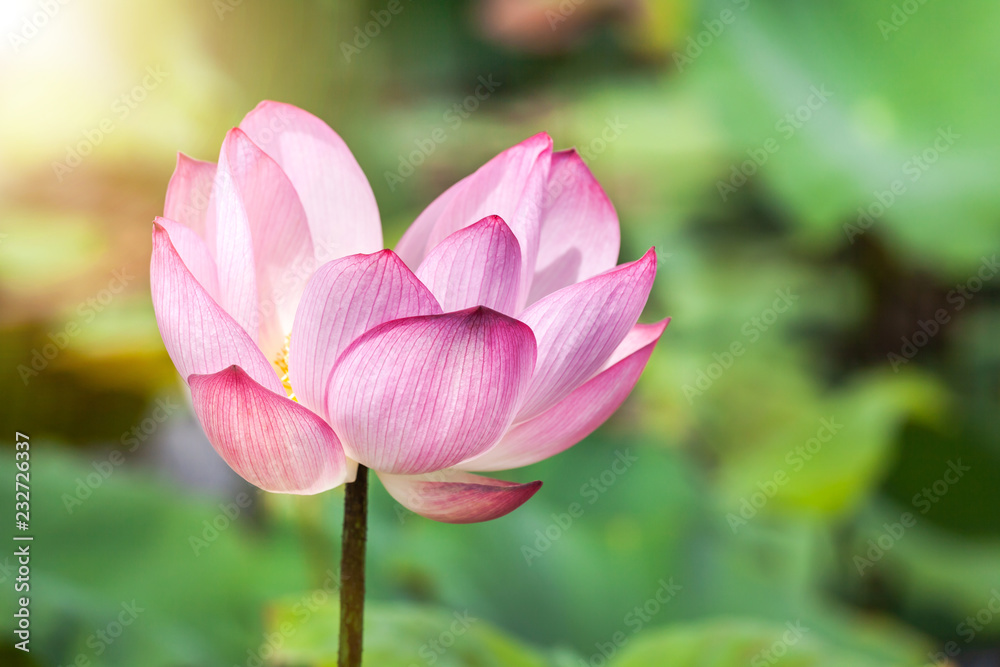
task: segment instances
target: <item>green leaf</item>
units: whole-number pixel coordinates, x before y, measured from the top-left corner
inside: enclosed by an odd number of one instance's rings
[[[368,603],[365,612],[364,645],[364,664],[382,667],[412,667],[416,665],[433,664],[439,667],[542,667],[554,664],[539,653],[509,637],[486,621],[473,615],[467,610],[450,611],[445,609],[407,604]],[[335,667],[337,663],[339,604],[334,595],[320,602],[309,596],[273,603],[268,614],[267,643],[260,653],[272,656],[273,664],[301,667]]]
[[[838,645],[819,635],[817,629],[797,620],[781,624],[770,624],[744,619],[715,619],[697,623],[681,625],[650,632],[625,645],[617,659],[611,661],[611,667],[646,667],[663,664],[705,667],[738,667],[779,664],[783,667],[841,667],[846,664],[855,667],[914,667],[922,664],[922,649],[886,641],[874,643],[866,642],[864,630],[858,626],[856,638],[849,640],[850,646]]]

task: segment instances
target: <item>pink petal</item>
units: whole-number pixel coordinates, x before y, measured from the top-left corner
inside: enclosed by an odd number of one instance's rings
[[[219,288],[219,305],[236,320],[256,344],[259,340],[260,318],[253,245],[248,212],[242,198],[239,185],[232,176],[227,157],[227,144],[230,140],[228,135],[220,155],[220,162],[213,185],[209,215],[206,220],[206,243],[217,263]]]
[[[540,414],[563,399],[595,373],[612,354],[636,322],[646,302],[655,277],[656,257],[652,248],[640,260],[619,266],[613,270],[560,290],[538,301],[521,314],[520,319],[531,327],[538,342],[538,359],[534,376],[517,420],[524,421]]]
[[[447,314],[398,319],[379,325],[353,342],[338,360],[332,372],[327,397],[328,414],[350,457],[375,470],[397,474],[416,474],[443,469],[488,449],[499,440],[511,422],[534,366],[535,344],[530,329],[518,321],[491,310],[481,307]]]
[[[253,485],[271,492],[313,494],[328,490],[344,483],[346,476],[346,461],[343,450],[334,431],[318,416],[284,396],[269,391],[256,382],[238,366],[233,366],[212,375],[194,375],[189,378],[195,411],[212,445],[233,470]]]
[[[550,293],[613,268],[617,262],[620,244],[620,231],[618,217],[610,200],[576,151],[569,150],[554,153],[542,208],[539,249],[529,303],[534,302]]]
[[[539,242],[539,221],[542,199],[551,161],[552,138],[542,132],[499,154],[468,177],[451,188],[422,213],[404,235],[396,250],[411,268],[419,265],[431,249],[453,233],[489,215],[497,215],[505,220],[518,241],[522,255],[521,301],[527,298]]]
[[[532,464],[558,454],[586,437],[611,416],[624,401],[634,387],[669,320],[657,323],[636,325],[612,356],[613,362],[557,404],[537,417],[514,426],[495,447],[475,458],[455,466],[463,470],[487,471],[511,469]]]
[[[165,218],[157,218],[158,223],[165,229],[172,244],[183,263],[198,282],[214,300],[218,300],[219,289],[217,268],[214,260],[210,253],[206,244],[194,230],[173,220]]]
[[[513,316],[519,292],[521,265],[521,254],[517,239],[502,219],[497,216],[489,216],[476,223],[454,233],[433,249],[415,273],[437,298],[446,312],[481,305]]]
[[[384,250],[370,255],[353,255],[328,262],[320,268],[310,280],[300,302],[292,331],[289,359],[289,373],[296,395],[303,404],[322,416],[326,413],[326,387],[335,362],[348,345],[362,334],[383,322],[410,316],[438,314],[443,312],[433,296],[392,251]]]
[[[178,153],[176,167],[168,185],[164,211],[164,217],[174,220],[193,230],[200,237],[205,238],[205,221],[209,206],[212,187],[216,171],[216,164],[190,158],[182,153]]]
[[[237,128],[229,132],[223,144],[218,171],[230,179],[234,188],[219,190],[238,199],[233,208],[243,207],[251,238],[253,263],[258,299],[257,307],[260,326],[258,343],[267,356],[276,356],[284,344],[287,333],[291,330],[294,313],[304,286],[315,267],[313,246],[305,211],[291,182],[276,162],[257,147],[243,131]]]
[[[257,382],[277,393],[284,391],[273,369],[246,331],[216,303],[186,267],[158,219],[153,228],[153,247],[151,263],[151,292],[157,322],[168,354],[185,381],[190,375],[214,373],[235,364],[241,365]]]
[[[309,113],[292,105],[264,100],[244,118],[240,126],[261,149],[277,161],[293,183],[305,208],[319,264],[350,254],[375,252],[382,248],[382,235],[378,210],[369,182],[345,143],[324,121]]]
[[[541,486],[540,481],[525,484],[503,481],[451,470],[444,470],[419,476],[379,473],[379,477],[388,492],[402,505],[427,518],[443,522],[460,524],[487,521],[501,517],[516,509],[534,495]]]

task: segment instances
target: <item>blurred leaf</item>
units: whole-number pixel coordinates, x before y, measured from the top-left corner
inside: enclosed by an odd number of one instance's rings
[[[840,667],[847,664],[856,667],[914,667],[925,664],[920,648],[884,641],[872,646],[865,639],[865,632],[858,628],[859,634],[845,646],[838,646],[816,635],[816,629],[798,620],[782,624],[770,625],[751,620],[733,619],[719,619],[653,631],[634,640],[611,663],[611,667],[647,667],[660,664],[695,665],[702,667],[736,667],[778,664],[791,667]]]
[[[912,417],[926,419],[939,415],[939,407],[944,401],[942,389],[928,378],[909,374],[897,376],[884,373],[859,378],[851,384],[827,395],[808,397],[786,393],[785,401],[796,408],[780,428],[744,439],[742,450],[726,459],[720,472],[719,486],[733,512],[747,521],[766,505],[766,510],[807,511],[835,515],[854,510],[874,489],[881,480],[895,452],[894,445],[905,421]],[[786,382],[781,388],[793,390]]]
[[[505,635],[487,622],[472,615],[467,610],[455,611],[401,604],[369,603],[366,607],[364,646],[364,663],[384,667],[410,667],[417,664],[434,664],[443,667],[544,667],[552,664],[540,654]],[[319,603],[304,599],[273,603],[268,614],[268,636],[274,651],[271,664],[299,667],[337,667],[339,604],[335,598]]]

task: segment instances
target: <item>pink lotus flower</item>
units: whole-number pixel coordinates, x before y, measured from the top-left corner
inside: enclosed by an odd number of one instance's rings
[[[656,258],[652,250],[636,261],[616,267],[620,229],[612,204],[575,151],[552,152],[551,137],[541,133],[505,151],[439,196],[415,221],[394,251],[383,250],[378,209],[368,181],[342,139],[315,116],[290,105],[264,101],[225,137],[217,165],[180,156],[166,196],[165,215],[154,223],[151,283],[157,321],[169,356],[190,387],[194,408],[214,448],[239,475],[266,491],[312,495],[354,479],[358,462],[376,471],[387,490],[407,508],[435,520],[460,523],[494,519],[516,509],[536,492],[542,482],[518,484],[471,474],[526,466],[560,452],[584,438],[615,411],[635,384],[667,322],[636,324],[654,280]]]

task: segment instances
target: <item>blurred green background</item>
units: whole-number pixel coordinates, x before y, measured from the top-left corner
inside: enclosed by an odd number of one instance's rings
[[[0,357],[3,479],[12,479],[14,431],[30,435],[32,448],[32,652],[13,650],[14,545],[0,549],[2,663],[15,665],[228,666],[334,664],[341,490],[311,498],[264,496],[241,482],[212,452],[191,415],[156,328],[148,291],[150,221],[161,209],[176,151],[214,161],[224,133],[262,98],[293,102],[325,118],[345,139],[373,184],[389,246],[434,196],[502,149],[543,129],[562,147],[578,146],[615,204],[623,226],[622,262],[656,245],[660,269],[645,319],[674,318],[633,395],[608,425],[563,455],[509,475],[546,484],[528,504],[501,520],[474,526],[444,526],[407,513],[376,485],[372,497],[367,664],[470,666],[1000,665],[1000,440],[998,436],[1000,181],[1000,4],[983,0],[843,0],[835,4],[763,0],[195,1],[5,0],[0,15]],[[12,490],[3,492],[4,517],[13,523]]]

